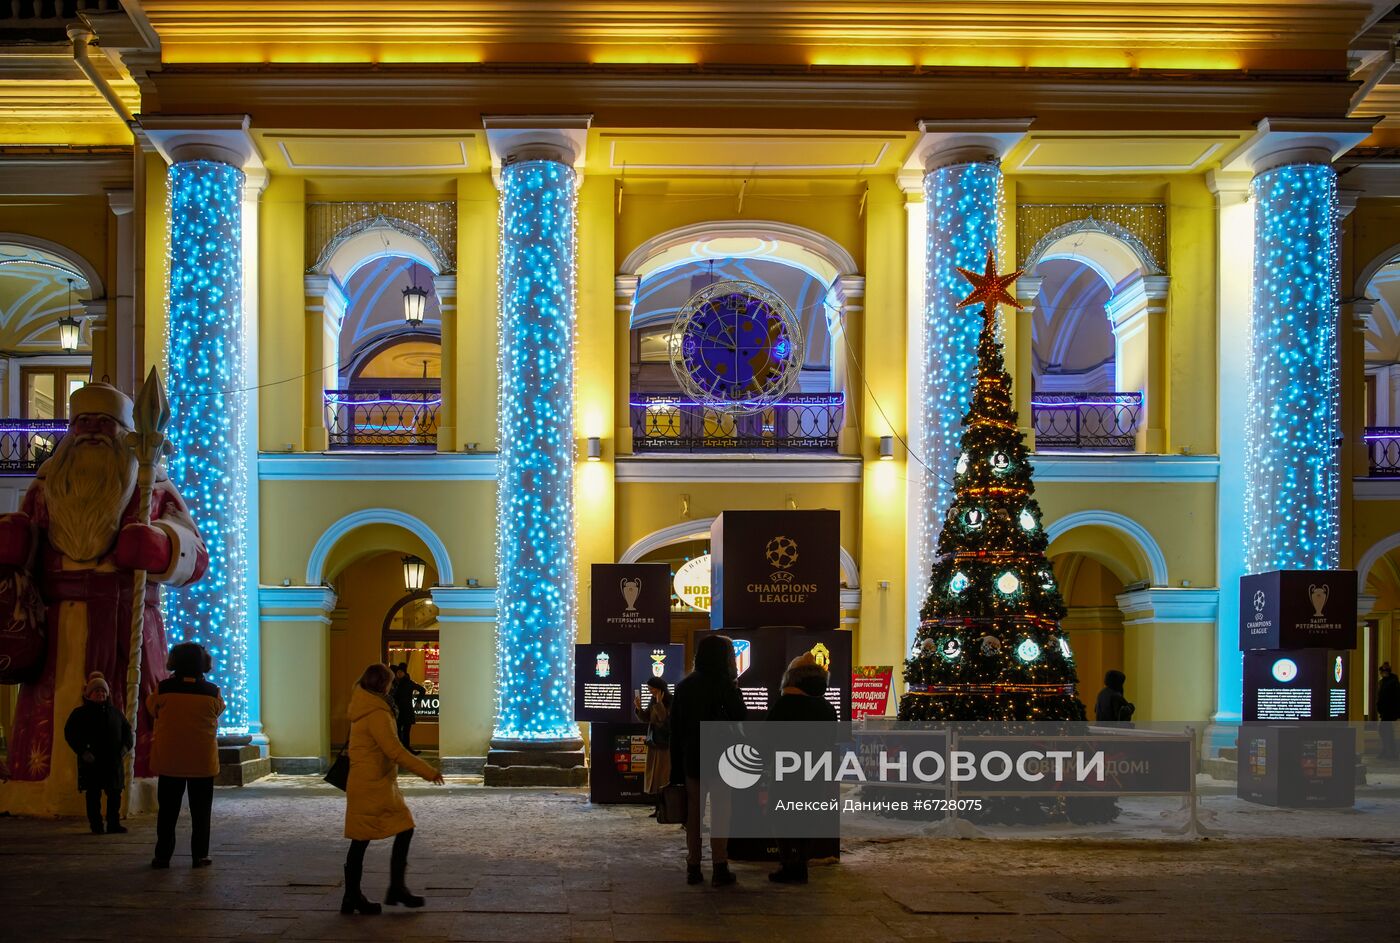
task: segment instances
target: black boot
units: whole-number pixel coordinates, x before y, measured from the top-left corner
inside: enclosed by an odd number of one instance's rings
[[[386,905],[400,905],[410,908],[421,908],[425,903],[425,899],[421,896],[413,894],[407,887],[405,878],[408,852],[413,832],[409,829],[395,836],[391,854],[391,879],[384,901]]]
[[[362,894],[360,885],[362,866],[353,866],[347,863],[344,868],[345,880],[345,889],[340,910],[341,914],[349,915],[357,912],[364,915],[377,915],[381,913],[381,906],[370,901]]]
[[[712,872],[711,883],[713,887],[718,887],[732,885],[737,882],[737,877],[730,870],[727,863],[714,863]]]
[[[687,884],[692,885],[703,884],[704,880],[704,876],[701,867],[697,865],[695,866],[687,866]]]

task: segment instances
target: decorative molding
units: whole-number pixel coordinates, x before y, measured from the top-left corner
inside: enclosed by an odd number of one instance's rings
[[[729,237],[741,237],[790,243],[803,247],[821,259],[839,276],[857,275],[859,271],[852,255],[833,239],[815,231],[788,223],[769,220],[716,220],[687,225],[657,235],[640,244],[627,255],[619,269],[619,275],[640,275],[647,262],[671,248]]]
[[[588,135],[592,114],[580,115],[483,115],[482,120],[490,153],[493,177],[499,186],[499,173],[502,166],[516,160],[546,159],[560,161],[580,171],[585,165]]]
[[[331,273],[333,269],[331,264],[338,251],[354,238],[365,233],[386,230],[399,233],[421,244],[430,257],[434,275],[455,271],[455,260],[445,252],[438,240],[424,227],[405,219],[381,214],[351,223],[339,231],[326,242],[316,260],[308,271],[314,273]]]
[[[328,586],[281,586],[259,585],[258,590],[259,622],[295,623],[300,622],[331,625],[330,612],[336,608],[337,594]]]
[[[142,132],[168,164],[202,160],[224,163],[244,171],[260,174],[266,167],[250,130],[249,114],[213,115],[142,114],[136,117]]]
[[[94,298],[102,298],[106,295],[102,280],[97,271],[84,257],[62,244],[28,234],[13,232],[0,232],[0,244],[11,244],[39,250],[57,256],[73,265],[87,282],[89,287],[89,294]],[[11,192],[30,192],[22,188]]]
[[[1359,501],[1400,501],[1400,478],[1356,478],[1353,482],[1353,499]]]
[[[1181,588],[1157,587],[1121,594],[1115,597],[1124,615],[1124,626],[1161,623],[1217,624],[1220,592],[1215,588]],[[1152,613],[1148,616],[1128,618],[1129,613]]]
[[[305,583],[312,587],[324,582],[324,567],[329,554],[341,537],[361,527],[374,524],[387,524],[403,528],[421,539],[426,545],[431,555],[441,583],[449,585],[453,582],[452,561],[444,543],[427,524],[410,514],[392,508],[367,508],[349,514],[332,524],[317,541],[309,556]]]
[[[1380,559],[1391,551],[1400,548],[1400,531],[1379,541],[1368,549],[1362,556],[1358,562],[1356,568],[1358,575],[1359,590],[1364,593],[1371,570]]]
[[[617,458],[615,462],[615,480],[619,483],[645,483],[699,481],[704,482],[747,482],[751,481],[825,483],[859,483],[863,478],[863,460],[852,457],[812,458],[753,456],[679,457],[650,455]]]
[[[1112,221],[1088,215],[1082,218],[1056,226],[1038,239],[1020,262],[1021,267],[1028,271],[1034,271],[1042,256],[1056,243],[1065,238],[1084,232],[1100,233],[1121,242],[1136,255],[1146,275],[1160,275],[1164,270],[1143,239],[1125,226]],[[1098,207],[1085,207],[1091,215]],[[1020,208],[1018,208],[1018,234],[1020,225]],[[1163,250],[1165,250],[1165,235],[1163,234]]]
[[[443,623],[495,623],[497,616],[496,587],[458,587],[441,585],[430,588],[433,602],[438,610],[438,622]]]
[[[1036,483],[1072,482],[1216,482],[1220,476],[1220,460],[1216,456],[1140,454],[1078,454],[1036,453],[1031,455]]]
[[[418,452],[412,453],[303,452],[274,453],[263,452],[258,455],[259,480],[323,481],[496,481],[497,454],[493,452],[457,453]]]
[[[1168,583],[1169,577],[1165,556],[1156,540],[1146,528],[1132,519],[1118,513],[1104,510],[1084,510],[1071,513],[1057,520],[1046,527],[1047,538],[1052,542],[1062,535],[1076,528],[1088,526],[1102,526],[1121,532],[1136,544],[1146,558],[1150,571],[1150,579],[1153,586],[1163,587]]]

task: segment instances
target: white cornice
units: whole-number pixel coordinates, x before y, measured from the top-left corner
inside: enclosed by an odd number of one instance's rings
[[[260,151],[250,132],[250,117],[246,114],[230,115],[138,115],[137,119],[145,136],[169,164],[195,160],[208,160],[227,164],[261,177],[266,171]]]
[[[496,481],[497,453],[355,453],[351,452],[311,453],[264,453],[257,456],[260,480],[341,481]]]
[[[999,161],[1007,152],[1024,138],[1035,118],[986,118],[982,119],[963,119],[919,120],[917,125],[921,134],[904,166],[904,171],[927,173],[945,165],[983,161]]]
[[[1131,613],[1143,614],[1136,618],[1125,618],[1124,626],[1157,623],[1216,623],[1219,609],[1219,590],[1215,588],[1150,588],[1118,595],[1116,599],[1125,616]]]
[[[1311,118],[1264,118],[1258,122],[1255,134],[1243,142],[1222,161],[1221,168],[1226,172],[1249,171],[1257,175],[1275,167],[1293,163],[1329,163],[1368,137],[1379,119],[1370,118],[1323,119]]]
[[[1206,455],[1097,454],[1070,454],[1036,453],[1031,456],[1036,483],[1066,482],[1213,482],[1219,479],[1219,457]]]
[[[328,613],[335,608],[337,597],[335,591],[327,586],[280,586],[262,585],[258,587],[259,618],[263,621],[318,621],[329,624]]]

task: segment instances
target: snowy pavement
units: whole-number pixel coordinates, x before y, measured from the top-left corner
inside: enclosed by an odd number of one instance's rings
[[[1121,821],[1091,830],[987,828],[991,840],[847,836],[840,864],[816,867],[807,887],[774,887],[764,878],[771,865],[736,863],[737,888],[686,887],[680,830],[655,824],[639,806],[591,806],[583,790],[490,790],[459,777],[444,788],[400,780],[418,822],[409,874],[411,887],[429,898],[423,911],[388,910],[378,918],[340,916],[343,796],[313,777],[273,777],[247,788],[216,791],[211,869],[185,867],[186,821],[171,870],[150,870],[154,817],[133,817],[127,836],[92,836],[83,822],[0,819],[0,940],[309,940],[706,941],[875,943],[879,941],[1190,941],[1383,939],[1400,923],[1400,789],[1366,786],[1355,810],[1314,814],[1242,804],[1222,789],[1207,789],[1202,804],[1209,825],[1225,830],[1223,838],[1189,842],[1163,831],[1185,820],[1178,801],[1124,800]],[[372,846],[367,863],[366,894],[382,894],[388,864],[388,842]]]

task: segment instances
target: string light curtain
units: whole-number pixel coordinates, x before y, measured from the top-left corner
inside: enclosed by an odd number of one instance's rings
[[[921,449],[927,468],[922,497],[921,529],[916,546],[921,558],[918,571],[926,581],[933,562],[933,551],[947,511],[953,499],[953,485],[960,448],[961,420],[969,409],[976,370],[980,320],[956,309],[967,285],[955,271],[959,267],[980,271],[988,253],[998,247],[1002,173],[998,162],[980,161],[942,166],[924,176],[924,194],[927,229],[925,256],[925,309],[922,390],[923,415]]]
[[[1339,382],[1338,341],[1337,174],[1329,164],[1300,164],[1277,167],[1257,175],[1251,183],[1255,226],[1250,381],[1246,423],[1245,551],[1247,572],[1255,573],[1284,568],[1323,569],[1339,566]]]
[[[244,393],[225,392],[243,387],[246,350],[242,291],[241,202],[245,174],[231,165],[203,160],[174,163],[168,170],[170,224],[167,347],[167,392],[172,415],[168,435],[176,450],[169,461],[169,477],[191,507],[207,546],[210,566],[202,579],[188,588],[164,591],[164,605],[169,641],[199,641],[214,660],[211,680],[220,686],[227,707],[220,719],[220,732],[242,734],[249,730],[249,693],[256,682],[247,665],[249,588],[247,569],[249,488],[254,476],[249,459],[251,441]]]
[[[575,557],[573,500],[573,343],[575,319],[576,174],[570,166],[555,160],[528,160],[506,165],[502,171],[500,217],[499,429],[497,541],[498,675],[496,740],[545,741],[576,738],[579,731],[573,719],[573,646],[575,639]]]

